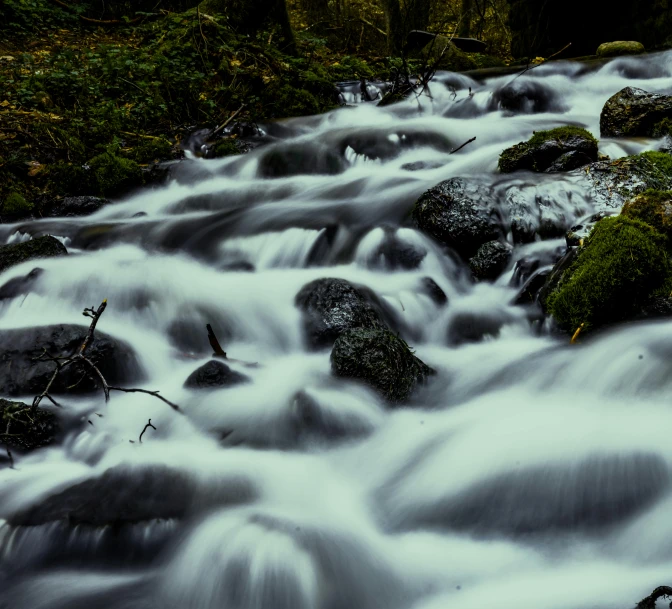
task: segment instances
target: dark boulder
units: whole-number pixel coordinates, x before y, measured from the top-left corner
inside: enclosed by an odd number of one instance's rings
[[[343,332],[357,328],[383,330],[386,326],[380,314],[372,305],[365,292],[353,286],[345,280],[332,278],[323,278],[311,282],[305,285],[296,296],[295,303],[303,313],[303,326],[308,345],[312,350],[330,347]]]
[[[341,173],[348,167],[345,159],[336,151],[324,145],[308,144],[294,145],[289,144],[273,146],[260,157],[258,172],[260,178],[278,178],[302,175],[332,175]]]
[[[35,361],[46,350],[53,357],[67,357],[74,354],[81,345],[89,329],[82,325],[56,325],[6,330],[0,330],[0,387],[7,396],[36,395],[42,392],[52,376],[55,366],[52,361]],[[133,351],[128,344],[97,331],[86,353],[88,358],[93,361],[110,384],[119,385],[141,380],[142,375],[139,363]],[[68,367],[60,373],[52,386],[51,393],[85,393],[94,391],[102,387],[98,379],[87,374],[88,370],[77,364]]]
[[[0,273],[14,266],[30,260],[60,256],[67,254],[67,250],[63,244],[53,237],[48,235],[41,237],[35,238],[28,241],[8,245],[0,246]]]
[[[600,118],[601,137],[619,137],[652,136],[656,133],[658,124],[665,120],[672,118],[672,96],[649,93],[641,89],[633,87],[626,87],[611,97],[604,105]]]
[[[459,346],[464,344],[480,342],[487,338],[498,338],[502,327],[508,322],[512,321],[510,316],[500,310],[489,310],[487,311],[461,311],[455,314],[450,320],[448,327],[448,343],[452,346]]]
[[[21,277],[14,278],[8,281],[0,287],[0,301],[15,298],[15,297],[24,295],[30,292],[33,285],[42,274],[44,270],[40,268],[35,268],[26,275]]]
[[[336,376],[360,380],[374,389],[391,404],[406,402],[418,383],[423,383],[435,372],[415,356],[404,341],[386,330],[354,329],[341,334],[334,344],[331,356],[332,371]]]
[[[574,126],[565,126],[546,131],[537,132],[526,142],[520,143],[503,151],[499,160],[499,169],[504,173],[510,173],[519,170],[527,170],[539,172],[554,172],[570,170],[598,160],[598,148],[597,141],[589,132],[582,128]]]
[[[419,228],[441,242],[452,248],[463,257],[468,258],[476,254],[480,246],[489,241],[498,239],[502,232],[502,221],[492,201],[490,191],[480,183],[458,178],[453,178],[437,185],[426,192],[419,198],[413,211],[413,217]]]
[[[66,197],[60,202],[54,205],[50,211],[49,216],[54,217],[78,217],[91,215],[109,204],[109,200],[100,197],[92,196],[74,196],[72,197]]]
[[[526,114],[563,111],[565,107],[561,100],[560,95],[548,85],[539,81],[521,78],[516,79],[493,92],[490,106],[492,110],[505,110],[512,113]]]
[[[369,261],[371,268],[381,268],[385,270],[412,270],[418,268],[428,253],[423,249],[401,238],[394,231],[386,230],[384,238],[382,242],[372,254]]]
[[[449,300],[443,289],[437,284],[435,280],[430,277],[424,277],[421,281],[421,291],[427,295],[437,306],[444,306],[448,304]]]
[[[233,386],[249,382],[249,377],[235,371],[223,362],[213,359],[196,369],[187,379],[184,384],[185,387],[193,389],[214,389]]]
[[[511,246],[500,241],[490,241],[481,246],[474,257],[469,260],[469,265],[473,275],[478,280],[495,280],[507,268],[512,256],[512,250]]]
[[[2,437],[2,442],[11,448],[21,450],[28,451],[49,445],[53,442],[59,429],[58,420],[54,414],[42,408],[32,409],[29,405],[19,402],[0,399],[0,422],[3,434],[9,425],[9,434]]]

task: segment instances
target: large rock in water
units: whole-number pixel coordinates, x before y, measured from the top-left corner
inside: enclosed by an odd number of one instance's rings
[[[98,211],[111,202],[101,197],[91,196],[74,196],[70,197],[66,197],[60,202],[54,205],[48,214],[52,217],[77,217],[90,215]]]
[[[574,126],[565,126],[550,130],[537,132],[526,142],[522,142],[503,151],[499,160],[499,170],[504,173],[509,173],[519,170],[528,170],[538,172],[554,172],[571,170],[596,161],[598,157],[598,145],[596,140],[589,132],[582,128]]]
[[[239,384],[246,383],[250,381],[249,377],[235,371],[223,362],[213,359],[197,369],[189,376],[185,382],[184,386],[188,388],[197,389],[213,389],[233,386]]]
[[[419,228],[433,237],[452,248],[465,259],[474,255],[483,244],[497,239],[502,233],[502,222],[495,208],[491,205],[492,201],[487,200],[488,194],[480,184],[460,178],[452,178],[437,185],[426,192],[419,198],[413,211],[413,217]]]
[[[355,328],[384,330],[386,326],[379,313],[371,304],[362,291],[343,279],[324,278],[307,283],[298,293],[295,300],[297,307],[304,312],[303,321],[304,331],[308,345],[312,350],[330,347],[341,334]]]
[[[626,87],[611,97],[604,105],[600,118],[601,137],[617,137],[652,136],[657,133],[660,128],[659,124],[666,119],[672,119],[672,96],[649,93],[641,89],[633,87]]]
[[[56,368],[52,361],[35,361],[46,351],[53,357],[69,357],[80,347],[88,331],[86,326],[60,324],[56,325],[6,330],[0,330],[0,387],[3,393],[11,396],[40,394],[44,389]],[[85,354],[94,362],[108,382],[113,385],[122,385],[142,379],[140,365],[131,347],[124,342],[97,331],[93,342]],[[60,373],[52,386],[51,393],[87,393],[102,388],[98,378],[91,378],[79,364],[68,367]]]
[[[3,442],[11,448],[29,451],[48,445],[52,443],[59,428],[56,416],[52,413],[41,408],[33,409],[28,405],[23,403],[0,399],[0,421],[2,433],[7,429],[7,424],[10,423],[8,436],[3,437]]]
[[[423,383],[434,371],[414,355],[405,342],[387,330],[373,330],[355,329],[344,333],[336,340],[331,355],[331,363],[332,371],[336,376],[360,380],[372,387],[391,404],[398,404],[407,400],[418,383]]]
[[[0,273],[12,267],[27,261],[32,260],[67,255],[67,250],[63,244],[52,236],[44,236],[20,243],[0,246]]]

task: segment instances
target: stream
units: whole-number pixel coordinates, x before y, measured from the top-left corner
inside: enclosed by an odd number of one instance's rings
[[[97,329],[132,345],[143,368],[142,388],[158,391],[183,409],[183,416],[149,395],[116,393],[106,405],[101,394],[62,398],[65,435],[57,444],[19,458],[15,469],[0,468],[0,609],[446,609],[569,609],[630,607],[668,580],[672,571],[672,321],[625,324],[575,346],[530,319],[529,309],[512,304],[521,285],[515,278],[516,261],[533,258],[548,266],[565,245],[562,237],[516,245],[509,269],[495,282],[473,283],[467,265],[413,226],[409,213],[417,197],[437,183],[456,176],[487,183],[503,197],[514,186],[522,203],[541,207],[568,226],[594,209],[594,202],[574,174],[498,174],[497,161],[502,149],[528,139],[535,130],[576,123],[599,137],[599,115],[606,99],[627,85],[669,94],[672,89],[672,53],[617,59],[592,70],[573,62],[553,62],[520,75],[514,85],[536,91],[536,101],[511,112],[498,107],[498,92],[515,77],[509,75],[479,83],[463,75],[439,73],[427,94],[384,109],[360,101],[356,86],[342,93],[350,105],[327,114],[261,125],[266,144],[245,155],[213,160],[190,157],[174,166],[168,184],[136,193],[85,218],[54,218],[0,226],[0,244],[51,233],[63,241],[71,255],[38,261],[43,271],[27,296],[0,301],[0,329],[67,323],[88,324],[81,311],[109,299]],[[342,278],[373,291],[415,353],[438,373],[402,407],[389,407],[369,387],[331,375],[329,350],[308,350],[294,297],[306,283],[322,277]],[[135,522],[71,523],[62,518],[22,527],[9,518],[85,481],[91,481],[89,504],[146,514]],[[184,380],[211,357],[204,326],[212,323],[235,369],[251,381],[215,392],[185,389]],[[600,139],[600,152],[615,158],[655,148],[657,141]],[[396,264],[383,247],[391,239],[418,260],[417,264]],[[479,342],[454,338],[493,323],[497,329]],[[37,265],[30,261],[4,272],[0,283],[25,275]],[[430,276],[449,299],[444,306],[422,288]],[[307,394],[314,410],[308,419],[300,407]],[[156,429],[139,436],[149,418]],[[454,154],[450,152],[474,136],[476,140]]]

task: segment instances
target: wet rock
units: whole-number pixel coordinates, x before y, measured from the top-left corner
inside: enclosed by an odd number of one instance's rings
[[[614,212],[605,211],[601,211],[582,219],[576,224],[572,226],[565,236],[567,247],[577,247],[582,245],[584,241],[590,234],[597,222],[598,222],[604,218],[613,215]]]
[[[304,143],[300,145],[279,145],[269,149],[260,159],[258,171],[259,177],[266,178],[277,178],[301,175],[332,175],[342,173],[347,166],[345,159],[336,151],[326,146]]]
[[[390,403],[397,404],[407,401],[417,384],[425,382],[434,371],[415,356],[404,341],[387,330],[354,329],[341,334],[334,344],[331,356],[332,371],[336,376],[360,380],[373,388]]]
[[[428,295],[437,306],[445,306],[449,301],[448,297],[440,286],[436,282],[435,280],[430,277],[424,277],[421,281],[421,290]]]
[[[480,342],[486,338],[498,338],[501,328],[511,319],[498,310],[490,311],[462,311],[455,314],[450,320],[448,328],[448,343],[452,346],[458,346],[469,343],[475,343]]]
[[[538,302],[539,294],[548,280],[549,275],[553,271],[549,268],[545,268],[535,272],[529,277],[515,297],[513,301],[513,305],[530,305]]]
[[[46,351],[54,357],[69,357],[80,347],[89,329],[83,325],[55,325],[6,330],[0,330],[0,385],[4,394],[11,396],[40,394],[53,374],[54,366],[53,361],[34,361]],[[125,385],[142,379],[141,368],[133,351],[127,343],[113,338],[98,330],[92,343],[87,350],[87,357],[94,362],[111,385]],[[52,386],[51,394],[70,393],[82,394],[101,389],[100,380],[87,374],[88,370],[73,364],[61,372]]]
[[[571,334],[580,327],[587,331],[597,327],[631,318],[672,275],[672,270],[666,249],[667,239],[646,223],[623,216],[601,219],[578,252],[577,258],[564,273],[559,283],[546,300],[546,306],[560,328]]]
[[[386,326],[379,313],[371,304],[363,292],[342,279],[326,278],[316,280],[305,285],[296,296],[295,304],[303,313],[303,326],[308,346],[312,349],[319,349],[331,346],[342,333],[355,328],[383,330]]]
[[[29,293],[36,280],[41,276],[44,271],[40,268],[35,268],[26,275],[21,277],[17,277],[10,280],[0,287],[0,301],[14,298]]]
[[[641,89],[633,87],[626,87],[614,95],[605,103],[600,116],[601,137],[620,137],[653,136],[656,131],[657,124],[666,119],[672,119],[672,96],[649,93]]]
[[[538,293],[538,301],[544,312],[548,312],[547,305],[547,300],[551,293],[556,290],[562,279],[565,273],[573,264],[578,256],[578,248],[573,247],[568,249],[556,263],[548,274],[544,285]]]
[[[374,267],[389,270],[412,270],[418,268],[428,253],[419,247],[400,238],[393,231],[386,231],[383,241],[374,254],[372,262]]]
[[[662,152],[649,151],[641,154],[611,161],[605,160],[599,161],[577,171],[576,174],[587,181],[587,191],[595,206],[598,210],[619,211],[625,202],[632,197],[649,189],[659,190],[663,191],[672,189],[672,155]]]
[[[645,53],[646,49],[642,43],[635,41],[615,41],[603,43],[599,46],[596,52],[597,56],[605,58],[627,55],[635,55]]]
[[[478,280],[495,280],[507,268],[512,256],[512,249],[509,244],[498,241],[490,241],[481,246],[474,257],[469,260],[469,265],[473,275]]]
[[[214,389],[234,386],[240,384],[250,382],[250,378],[240,373],[233,370],[223,362],[218,360],[213,359],[192,372],[185,382],[184,386],[191,389]]]
[[[640,311],[633,316],[632,320],[650,320],[668,318],[672,317],[672,298],[668,295],[659,295],[652,298],[644,305]]]
[[[490,191],[479,182],[471,182],[461,178],[453,178],[435,186],[423,194],[418,200],[413,211],[413,218],[421,230],[452,248],[463,257],[468,258],[476,254],[480,246],[499,237],[502,232],[501,219],[493,204]]]
[[[49,445],[53,442],[59,429],[58,420],[54,414],[42,408],[33,409],[28,405],[24,403],[0,399],[0,421],[3,433],[9,423],[9,435],[2,438],[3,443],[13,449],[29,451]]]
[[[502,109],[514,113],[530,113],[559,112],[565,109],[558,93],[549,86],[537,80],[519,78],[494,91],[490,105],[492,110]]]
[[[67,254],[67,250],[63,244],[52,236],[43,236],[23,242],[2,246],[0,246],[0,273],[14,266],[30,260],[60,256]]]
[[[550,172],[567,171],[598,160],[598,148],[597,141],[589,132],[582,128],[574,126],[565,126],[550,130],[537,132],[526,142],[520,143],[503,151],[499,160],[499,169],[504,173],[509,173],[520,170],[527,170],[539,172]]]
[[[52,207],[49,214],[50,217],[77,217],[90,215],[98,211],[110,203],[109,200],[100,197],[90,196],[74,196],[72,197],[65,197],[63,200]]]

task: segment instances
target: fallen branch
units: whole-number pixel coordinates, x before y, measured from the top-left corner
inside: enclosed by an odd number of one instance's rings
[[[209,136],[212,137],[228,126],[245,107],[247,105],[242,104],[240,108],[232,115],[220,126],[215,129]]]
[[[462,149],[466,146],[471,143],[477,139],[476,137],[473,137],[455,149],[450,152],[451,155],[456,153]]]
[[[522,76],[528,72],[534,69],[543,65],[569,48],[573,44],[570,42],[561,49],[551,55],[543,61],[537,64],[533,65],[529,65],[521,72],[514,77],[506,86],[512,83],[518,78]]]
[[[106,298],[96,310],[92,307],[83,310],[83,315],[92,319],[85,338],[75,354],[67,358],[52,356],[45,350],[37,360],[50,360],[56,364],[56,368],[42,393],[35,397],[31,406],[32,410],[37,409],[42,400],[46,398],[56,406],[60,406],[49,393],[58,376],[63,369],[74,364],[80,364],[87,368],[89,377],[97,377],[102,386],[106,404],[110,398],[110,392],[115,391],[127,393],[142,393],[153,396],[167,404],[174,410],[181,413],[179,406],[160,395],[158,391],[154,391],[136,388],[127,388],[110,386],[102,373],[95,363],[85,355],[94,340],[95,331],[99,320],[107,307]]]
[[[139,443],[142,443],[142,438],[147,429],[150,428],[157,430],[157,428],[151,423],[151,419],[149,419],[148,422],[143,429],[139,437]]]

